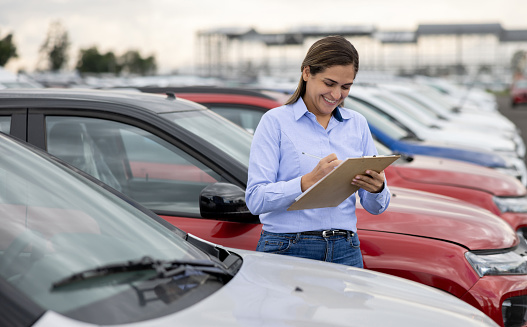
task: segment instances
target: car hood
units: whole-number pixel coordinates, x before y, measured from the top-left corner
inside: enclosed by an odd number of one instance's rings
[[[359,234],[361,230],[370,230],[388,233],[396,233],[437,239],[458,244],[470,250],[482,250],[510,248],[516,245],[518,241],[514,231],[504,220],[490,212],[467,202],[436,194],[403,188],[389,186],[392,196],[389,206],[385,212],[379,215],[370,214],[357,204],[357,214]]]
[[[422,128],[418,134],[420,138],[434,141],[448,145],[455,146],[459,145],[482,149],[486,150],[491,149],[498,151],[514,153],[516,148],[514,141],[505,138],[495,133],[488,133],[478,132],[471,130],[461,130],[455,127],[444,127],[439,129],[431,128]]]
[[[516,131],[517,129],[516,125],[510,120],[504,116],[497,112],[489,112],[481,111],[479,112],[465,112],[453,113],[450,117],[451,121],[464,122],[470,125],[479,125],[486,126],[490,128],[507,130],[512,131]]]
[[[378,326],[497,326],[489,318],[466,303],[444,292],[407,280],[367,270],[286,256],[239,250],[232,250],[243,256],[243,264],[241,269],[227,285],[202,301],[188,308],[170,315],[132,324],[136,327],[187,326]],[[53,318],[69,319],[49,312],[36,327],[52,326]]]
[[[403,178],[412,182],[454,186],[479,190],[498,196],[525,196],[527,191],[524,185],[517,179],[486,167],[461,161],[427,156],[414,155],[410,161],[399,160],[388,168],[393,170]]]
[[[488,150],[484,150],[465,147],[451,147],[428,140],[397,140],[392,138],[382,131],[378,129],[373,125],[369,125],[371,131],[373,135],[392,150],[398,153],[413,155],[416,154],[426,155],[465,161],[475,163],[487,167],[507,167],[507,164],[504,158],[493,152]]]

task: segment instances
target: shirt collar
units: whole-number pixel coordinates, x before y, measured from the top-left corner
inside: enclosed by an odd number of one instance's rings
[[[300,97],[296,103],[292,104],[294,112],[295,120],[298,120],[304,115],[308,112],[307,108],[302,98]],[[344,119],[348,119],[351,118],[351,114],[346,110],[340,110],[341,108],[342,107],[338,106],[333,110],[332,114],[335,119],[340,122],[343,122]]]

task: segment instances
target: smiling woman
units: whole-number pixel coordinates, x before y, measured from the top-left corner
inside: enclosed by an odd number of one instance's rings
[[[359,56],[354,46],[342,36],[328,36],[314,43],[309,50],[301,66],[302,74],[296,91],[285,105],[266,112],[257,127],[251,147],[248,182],[246,197],[247,205],[253,214],[258,214],[264,226],[257,247],[258,251],[276,253],[344,264],[349,266],[364,267],[357,232],[357,219],[355,213],[355,193],[337,207],[286,211],[297,197],[321,179],[347,158],[377,155],[376,149],[365,118],[361,114],[339,107],[346,98],[359,69]],[[363,207],[372,214],[379,214],[385,211],[390,201],[390,193],[385,182],[384,172],[367,171],[364,175],[351,176],[349,182],[359,187],[358,193]],[[323,159],[318,160],[302,155],[305,151]]]

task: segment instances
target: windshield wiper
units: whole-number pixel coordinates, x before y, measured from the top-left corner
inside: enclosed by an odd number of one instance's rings
[[[233,274],[219,264],[208,260],[194,260],[190,261],[178,260],[170,261],[160,260],[156,260],[148,256],[146,256],[138,260],[132,260],[120,263],[116,263],[102,266],[73,274],[52,284],[52,290],[72,283],[98,277],[107,276],[113,274],[127,272],[149,270],[156,270],[156,275],[152,278],[167,278],[178,275],[187,273],[191,271],[211,275],[222,278],[225,283],[233,277]]]

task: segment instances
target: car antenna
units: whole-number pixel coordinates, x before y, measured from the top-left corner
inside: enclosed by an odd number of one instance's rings
[[[172,99],[170,100],[176,99],[175,93],[171,92],[166,92],[167,98],[168,99]]]

